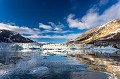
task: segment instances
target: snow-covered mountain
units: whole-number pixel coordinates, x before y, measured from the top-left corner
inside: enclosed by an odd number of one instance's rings
[[[31,40],[22,36],[18,33],[13,31],[5,30],[0,30],[0,42],[11,43],[30,43],[35,42]]]
[[[99,26],[95,28],[91,29],[87,31],[83,34],[76,38],[73,42],[77,44],[81,43],[84,44],[91,44],[101,42],[105,41],[103,42],[120,42],[120,20],[114,20],[112,21],[111,21],[101,26]]]

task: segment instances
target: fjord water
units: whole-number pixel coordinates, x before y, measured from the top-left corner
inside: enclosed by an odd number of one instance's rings
[[[85,49],[74,51],[76,50],[71,50],[70,54],[68,51],[67,53],[64,51],[58,52],[62,54],[56,54],[53,52],[45,52],[42,50],[37,49],[35,50],[9,50],[11,51],[5,50],[1,50],[0,53],[0,79],[119,79],[119,72],[118,74],[120,66],[119,60],[119,50],[95,50]]]

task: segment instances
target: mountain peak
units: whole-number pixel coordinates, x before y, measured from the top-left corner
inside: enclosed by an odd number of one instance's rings
[[[95,41],[102,40],[106,41],[104,40],[109,41],[107,40],[111,41],[110,40],[113,42],[114,41],[115,43],[115,40],[120,41],[119,38],[120,40],[120,35],[119,37],[120,33],[120,19],[116,20],[114,20],[110,21],[105,24],[102,25],[95,28],[93,28],[87,31],[83,34],[78,37],[74,40],[74,43],[76,43],[78,44],[79,43],[83,44],[94,43]]]
[[[35,42],[31,40],[22,36],[18,33],[14,31],[6,30],[0,30],[0,42],[11,43],[30,43]]]

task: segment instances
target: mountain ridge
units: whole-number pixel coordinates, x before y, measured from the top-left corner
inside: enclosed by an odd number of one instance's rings
[[[72,42],[70,43],[81,44],[93,44],[100,41],[104,41],[108,42],[106,41],[110,42],[108,41],[114,42],[118,41],[119,43],[120,39],[120,19],[116,20],[113,20],[109,22],[107,22],[107,23],[100,26],[98,26],[87,31],[81,35],[77,37],[74,41],[68,41],[68,43]]]
[[[22,36],[18,33],[17,32],[8,30],[0,29],[0,42],[11,43],[30,43],[35,42],[31,40]]]

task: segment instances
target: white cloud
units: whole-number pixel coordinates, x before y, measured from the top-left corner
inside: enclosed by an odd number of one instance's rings
[[[59,22],[60,23],[56,24],[52,22],[48,22],[49,25],[46,25],[42,23],[39,23],[39,28],[43,28],[44,30],[48,30],[48,31],[52,30],[57,31],[62,31],[62,28],[65,26],[63,24]]]
[[[40,33],[39,29],[35,28],[33,29],[26,27],[15,26],[8,24],[0,23],[0,29],[8,30],[15,31],[21,34],[40,34]]]
[[[72,34],[66,35],[67,39],[75,39],[82,34],[79,33],[77,34]]]
[[[52,22],[48,22],[52,27],[56,27],[56,24]]]
[[[36,35],[32,34],[34,35],[26,36],[25,37],[34,39],[35,38],[50,38],[63,39],[73,39],[77,38],[80,34],[72,34],[60,35]]]
[[[63,29],[57,27],[53,30],[60,31]]]
[[[33,34],[29,36],[25,36],[24,34],[24,37],[31,38],[41,38],[41,36],[37,34]]]
[[[104,11],[103,14],[99,15],[99,13],[94,11],[94,9],[92,8],[89,10],[87,14],[80,19],[74,19],[74,15],[72,14],[69,15],[67,19],[67,21],[69,25],[70,28],[87,29],[91,28],[97,26],[98,26],[112,20],[116,19],[120,19],[120,0],[119,2],[113,5],[109,8]]]
[[[97,18],[97,14],[91,14],[93,13],[86,15],[88,16],[83,17],[82,21],[81,21],[78,19],[74,19],[74,15],[72,14],[69,15],[67,21],[69,25],[70,28],[74,28],[83,29],[88,29],[90,25],[87,25],[93,23],[96,19]],[[90,17],[90,18],[87,17],[91,16]]]
[[[53,28],[49,25],[46,25],[42,23],[39,23],[39,28],[42,28],[47,30],[51,30]]]
[[[55,30],[53,31],[49,30],[45,30],[40,33],[55,33],[59,34],[70,33],[74,31],[66,30]]]
[[[52,30],[46,29],[40,32],[43,34],[44,33],[45,34],[46,33],[50,33],[61,34],[73,32],[74,31],[67,30],[63,30],[64,26],[65,28],[64,23],[63,25],[60,21],[58,24],[56,24],[52,22],[48,22],[48,23],[52,28]],[[47,26],[48,26],[48,25],[47,24]]]
[[[56,24],[52,22],[48,22],[54,29],[54,30],[58,31],[62,31],[62,28],[66,27],[61,23],[59,22],[56,26]]]
[[[57,29],[53,31],[52,30],[48,30],[40,31],[40,29],[36,28],[22,27],[8,24],[0,23],[0,29],[3,30],[8,30],[15,31],[19,33],[28,38],[66,38],[67,36],[62,35],[64,36],[56,35],[52,35],[54,36],[48,35],[44,36],[40,34],[47,33],[45,34],[50,33],[61,34],[73,32],[68,30],[65,31],[61,30],[57,30]],[[31,36],[26,36],[23,34],[28,34]],[[69,35],[69,37],[70,37],[70,36]]]

